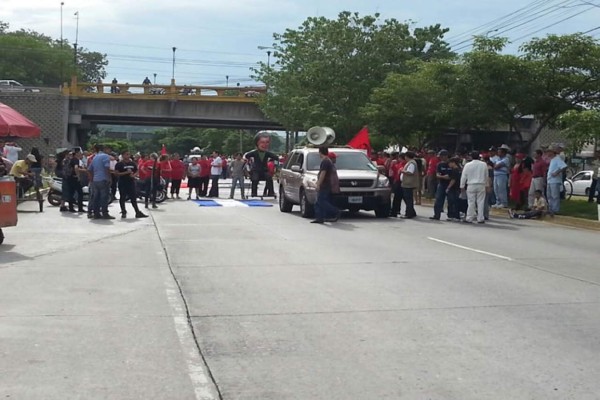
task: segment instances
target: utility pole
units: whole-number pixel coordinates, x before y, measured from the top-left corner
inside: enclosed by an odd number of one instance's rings
[[[79,16],[79,11],[77,11],[73,14],[76,16],[76,36],[74,46],[74,65],[75,73],[77,73],[77,64],[78,66],[77,59],[78,37]]]
[[[173,56],[172,59],[172,85],[174,85],[175,81],[175,54],[177,49],[176,47],[172,47]]]

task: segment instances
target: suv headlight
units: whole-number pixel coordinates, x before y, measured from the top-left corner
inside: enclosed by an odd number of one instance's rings
[[[379,176],[377,182],[377,186],[378,188],[387,187],[389,186],[389,181],[387,177],[383,176]]]

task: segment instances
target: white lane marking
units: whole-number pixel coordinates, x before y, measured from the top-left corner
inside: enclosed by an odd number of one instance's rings
[[[504,256],[489,252],[464,246],[450,242],[438,239],[431,237],[427,237],[427,239],[443,244],[451,246],[465,250],[474,252],[494,257],[509,261],[513,261],[513,259],[509,257]]]
[[[179,290],[172,277],[166,268],[160,268],[166,288],[166,292],[169,303],[171,307],[176,332],[178,336],[186,361],[188,369],[188,374],[192,382],[195,394],[197,400],[214,400],[219,399],[215,388],[209,377],[204,362],[198,353],[198,349],[189,325],[185,308],[181,299]]]

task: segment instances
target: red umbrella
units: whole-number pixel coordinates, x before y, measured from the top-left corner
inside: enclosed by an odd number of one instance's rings
[[[40,137],[41,128],[36,124],[12,108],[0,102],[0,136],[13,136],[25,138]]]

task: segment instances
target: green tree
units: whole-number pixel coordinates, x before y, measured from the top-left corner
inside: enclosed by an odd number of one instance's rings
[[[533,63],[533,74],[536,84],[536,100],[532,110],[539,124],[528,144],[536,140],[543,129],[557,122],[559,116],[568,111],[600,104],[600,44],[598,40],[582,34],[561,35],[550,35],[545,38],[535,39],[522,46],[525,60]]]
[[[450,57],[451,53],[442,36],[448,31],[437,25],[424,28],[415,28],[409,23],[402,23],[394,19],[379,21],[379,15],[361,17],[358,13],[341,12],[336,20],[319,17],[308,18],[298,29],[288,29],[282,34],[274,34],[275,66],[269,66],[263,63],[255,70],[255,78],[265,83],[269,89],[268,94],[262,98],[261,107],[267,116],[279,122],[288,130],[303,130],[315,125],[332,127],[341,139],[348,139],[365,124],[358,111],[367,103],[373,89],[381,84],[390,72],[407,72],[410,67],[407,62],[416,58],[429,60]]]
[[[569,148],[576,152],[580,151],[587,145],[600,142],[600,110],[570,110],[560,116],[558,120],[561,127],[569,142]]]
[[[443,128],[448,126],[447,101],[447,94],[438,77],[443,71],[453,67],[451,64],[443,64],[419,62],[414,72],[409,74],[390,74],[385,80],[382,85],[374,90],[369,102],[360,112],[371,128],[383,135],[392,143],[406,145],[421,145],[425,138],[438,134]]]

